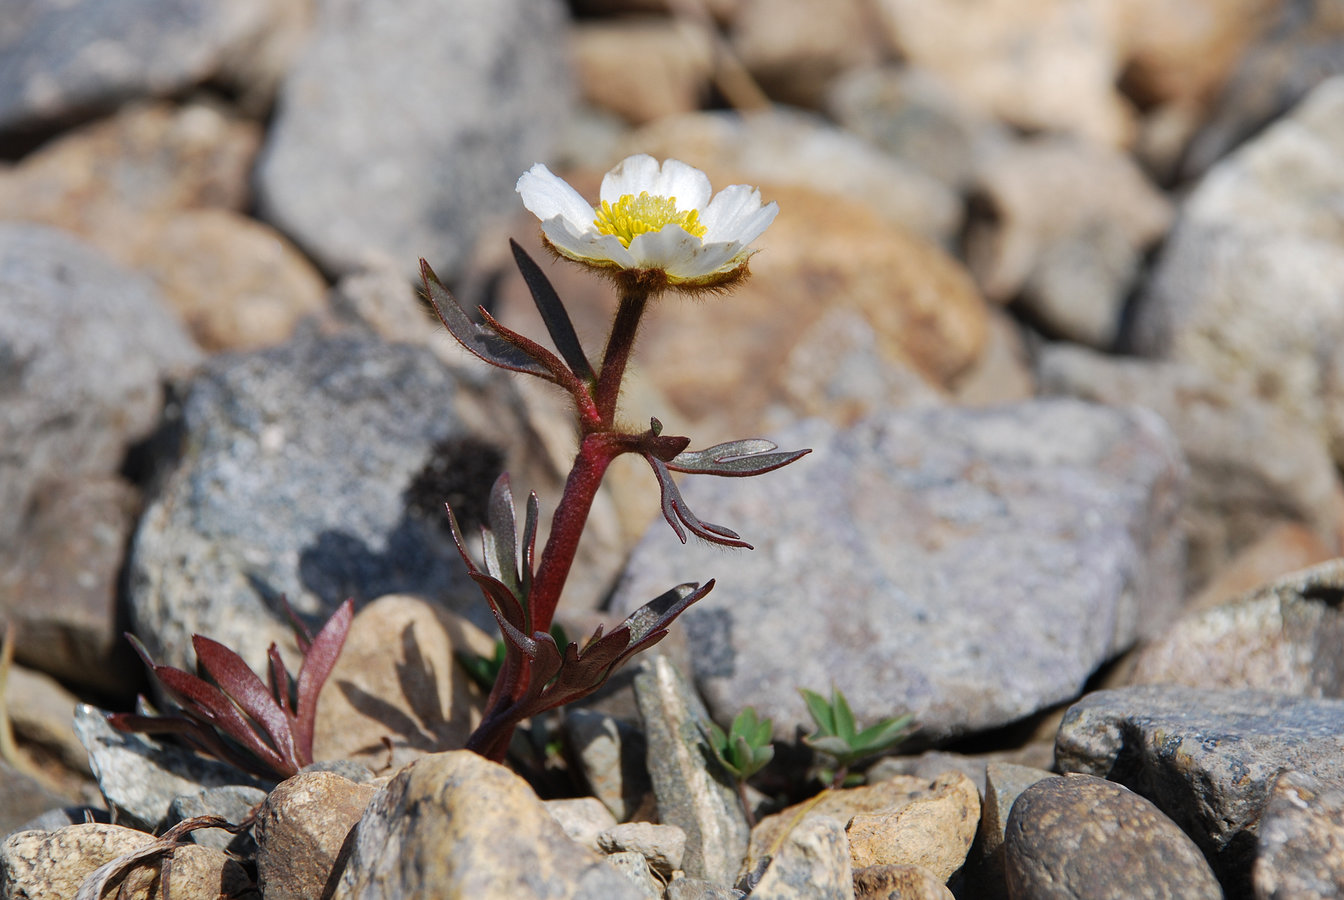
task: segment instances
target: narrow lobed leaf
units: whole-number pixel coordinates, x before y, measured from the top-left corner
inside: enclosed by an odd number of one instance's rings
[[[228,698],[263,729],[274,747],[282,756],[287,755],[292,738],[289,720],[268,687],[237,654],[222,644],[201,635],[193,635],[192,642],[199,662]]]
[[[515,345],[503,339],[498,333],[472,320],[447,288],[443,286],[426,261],[421,259],[422,279],[427,297],[443,325],[463,347],[483,361],[500,368],[538,376],[550,381],[554,380],[547,367]]]
[[[762,474],[785,466],[808,454],[812,450],[769,452],[776,449],[777,445],[765,439],[746,439],[717,445],[700,451],[682,452],[667,462],[668,467],[674,471],[692,474],[704,474],[731,477],[744,477]]]
[[[490,492],[488,504],[488,517],[490,524],[490,541],[486,551],[487,568],[493,576],[511,589],[515,596],[519,595],[517,528],[514,504],[507,473],[502,473],[496,480]],[[493,567],[490,567],[490,555],[493,555]]]
[[[516,241],[511,239],[510,244],[516,263],[533,298],[535,304],[556,348],[575,375],[580,379],[591,383],[596,381],[596,376],[588,360],[567,312],[557,293],[541,268]]]
[[[353,620],[353,598],[348,598],[337,609],[314,638],[301,666],[296,690],[294,738],[301,765],[312,764],[312,745],[319,694],[338,660]]]

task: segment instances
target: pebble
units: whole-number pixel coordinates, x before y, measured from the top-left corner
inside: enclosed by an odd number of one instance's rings
[[[118,478],[129,448],[154,432],[164,405],[163,380],[189,372],[200,361],[200,352],[148,280],[117,265],[77,238],[55,229],[16,222],[0,222],[0,394],[5,412],[0,421],[0,548],[0,610],[27,636],[18,642],[16,659],[36,669],[105,689],[109,671],[115,680],[123,644],[117,624],[115,591],[125,537],[132,527],[138,495]]]
[[[259,887],[270,900],[300,900],[325,895],[333,883],[335,866],[351,834],[375,793],[373,786],[356,783],[339,775],[325,772],[303,772],[284,781],[269,793],[254,825],[258,850],[256,855]]]
[[[647,741],[646,763],[657,800],[659,822],[680,828],[686,837],[682,867],[687,875],[722,884],[733,884],[747,852],[749,832],[741,802],[729,778],[712,755],[707,736],[710,719],[700,698],[666,657],[654,651],[641,662],[633,683]]]
[[[650,868],[665,881],[671,878],[673,872],[681,869],[685,851],[686,833],[676,825],[665,825],[643,822],[630,822],[613,826],[597,836],[598,848],[609,854],[626,851],[637,851],[647,860]]]
[[[203,789],[231,785],[260,786],[259,782],[227,764],[204,757],[182,747],[162,744],[146,736],[119,731],[108,723],[102,710],[82,703],[75,709],[75,730],[89,754],[89,761],[105,801],[117,814],[119,822],[143,830],[156,831],[166,819],[175,797],[200,793]]]
[[[1057,766],[1063,771],[1105,776],[1144,795],[1182,828],[1202,849],[1224,885],[1249,884],[1259,821],[1279,772],[1292,769],[1323,780],[1344,779],[1344,700],[1299,698],[1263,692],[1219,690],[1157,685],[1094,692],[1069,709],[1059,729],[1056,746]]]
[[[478,723],[484,698],[461,666],[453,662],[457,653],[489,657],[494,653],[495,640],[469,621],[437,604],[417,597],[392,594],[373,600],[355,615],[343,649],[320,697],[313,743],[315,760],[358,760],[375,769],[397,769],[424,753],[462,747]]]
[[[1004,852],[1009,897],[1025,900],[1125,900],[1140,896],[1157,900],[1221,900],[1223,892],[1198,847],[1151,802],[1119,785],[1087,774],[1045,778],[1029,787],[1015,800],[1006,824]]]
[[[1288,897],[1310,900],[1339,897],[1344,879],[1344,788],[1338,780],[1324,781],[1300,772],[1284,771],[1275,781],[1260,823],[1255,861],[1251,873],[1256,900],[1275,900]]]
[[[952,900],[954,895],[937,875],[917,864],[871,866],[854,870],[855,900]]]
[[[759,881],[749,895],[757,900],[854,900],[853,873],[850,854],[843,824],[825,815],[806,818],[788,831]]]
[[[1179,619],[1164,633],[1147,643],[1136,655],[1129,681],[1134,684],[1175,684],[1208,689],[1252,689],[1290,696],[1344,698],[1344,673],[1339,670],[1337,649],[1344,640],[1344,614],[1339,607],[1344,595],[1344,561],[1336,560],[1281,578],[1235,600]]]
[[[280,346],[250,353],[218,356],[183,391],[181,428],[185,453],[143,517],[131,551],[129,602],[134,629],[158,662],[190,668],[190,634],[204,633],[240,654],[257,671],[264,671],[267,646],[273,642],[291,652],[293,637],[279,601],[282,595],[311,625],[319,625],[348,597],[360,606],[387,593],[411,593],[441,601],[492,632],[497,628],[478,590],[470,582],[443,518],[442,503],[453,491],[450,481],[430,479],[433,504],[416,492],[417,477],[434,465],[473,475],[477,510],[504,462],[505,450],[474,431],[470,423],[491,381],[473,383],[443,366],[428,349],[367,339],[307,335]],[[474,513],[462,524],[469,534],[480,524]]]
[[[373,797],[355,833],[349,858],[332,900],[384,897],[491,900],[563,897],[599,897],[622,900],[644,897],[633,883],[567,836],[521,777],[469,751],[451,751],[424,757],[402,770]]]

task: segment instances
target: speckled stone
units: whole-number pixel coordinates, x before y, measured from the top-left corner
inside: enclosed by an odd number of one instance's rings
[[[1115,783],[1084,775],[1045,778],[1026,789],[1016,801],[1008,818],[1004,842],[1006,877],[1012,900],[1129,900],[1140,897],[1156,900],[1222,900],[1222,890],[1198,847],[1151,802]]]

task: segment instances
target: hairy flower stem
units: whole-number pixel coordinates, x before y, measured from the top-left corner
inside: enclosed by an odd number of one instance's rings
[[[614,425],[623,377],[649,297],[649,290],[637,287],[623,292],[596,383],[595,404],[600,416],[600,426],[586,429],[553,519],[527,602],[532,632],[549,631],[594,500],[608,466],[618,455],[636,450],[636,445]],[[508,712],[526,692],[531,678],[531,660],[522,656],[517,666],[505,665],[490,696],[484,720],[473,735],[468,747],[495,761],[503,761],[517,719]]]
[[[619,395],[626,367],[634,346],[638,328],[650,295],[648,289],[636,286],[623,290],[618,309],[607,344],[596,388],[595,402],[605,428],[609,430],[613,428]]]

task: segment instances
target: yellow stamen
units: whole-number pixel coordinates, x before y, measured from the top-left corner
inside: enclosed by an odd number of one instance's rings
[[[615,235],[627,249],[633,238],[639,234],[658,231],[668,224],[677,224],[689,233],[697,237],[703,237],[707,229],[698,222],[698,210],[678,211],[674,197],[651,196],[648,192],[641,192],[638,197],[628,194],[621,197],[614,205],[604,200],[593,223],[599,233]]]

